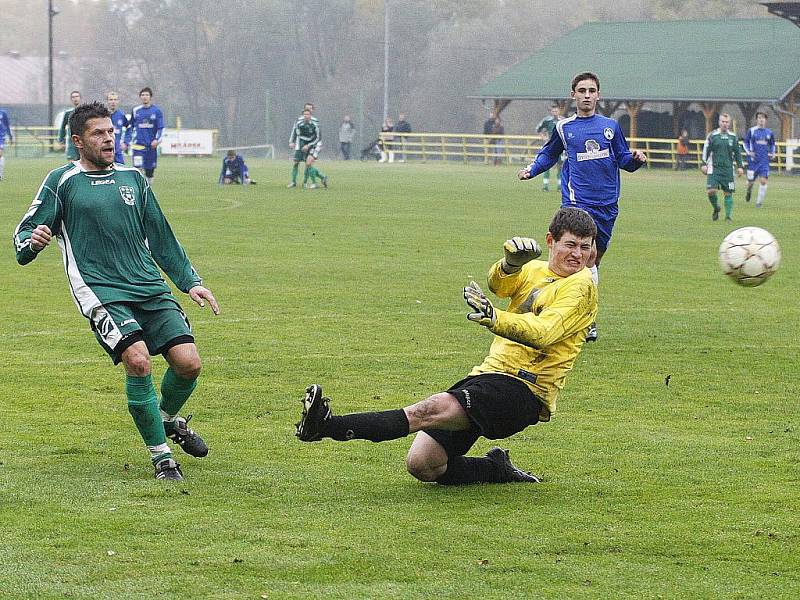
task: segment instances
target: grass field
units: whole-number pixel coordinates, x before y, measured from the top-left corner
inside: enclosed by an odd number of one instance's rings
[[[24,269],[15,263],[10,236],[55,160],[8,160],[0,191],[0,218],[8,238],[0,259],[0,532],[0,597],[5,598],[795,598],[800,597],[800,403],[798,399],[798,290],[800,286],[800,178],[772,177],[764,209],[757,210],[737,193],[734,226],[757,225],[769,229],[781,242],[784,264],[761,288],[740,289],[719,273],[716,247],[733,226],[711,220],[702,174],[649,171],[624,176],[620,219],[601,275],[600,342],[585,349],[571,374],[554,418],[504,442],[516,463],[544,477],[544,484],[447,488],[419,483],[406,474],[402,462],[411,439],[378,444],[368,442],[301,444],[292,436],[305,384],[322,383],[337,412],[394,408],[444,389],[483,359],[492,337],[486,330],[467,321],[461,289],[472,277],[482,284],[505,239],[518,233],[542,239],[559,197],[515,180],[515,167],[321,162],[331,179],[331,190],[287,190],[289,162],[252,162],[256,186],[219,188],[217,160],[161,160],[154,187],[177,235],[223,308],[218,318],[184,300],[205,363],[200,385],[187,406],[212,452],[203,460],[179,455],[187,481],[175,486],[157,482],[126,408],[123,371],[113,368],[70,299],[58,250],[52,247]],[[159,357],[153,370],[159,380],[165,365]],[[474,450],[483,453],[491,444],[483,439]]]

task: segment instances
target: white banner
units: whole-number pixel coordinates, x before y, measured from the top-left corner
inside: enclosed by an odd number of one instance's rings
[[[162,155],[213,155],[213,130],[191,129],[173,129],[165,128],[162,134],[162,140],[160,146]]]

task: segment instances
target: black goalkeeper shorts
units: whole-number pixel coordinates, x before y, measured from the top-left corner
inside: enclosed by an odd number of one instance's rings
[[[438,429],[425,429],[424,431],[441,445],[450,457],[464,455],[481,436],[491,439],[500,439],[509,437],[538,422],[542,402],[530,389],[527,385],[512,377],[500,374],[483,374],[465,378],[446,391],[456,397],[466,412],[471,424],[470,429],[459,431],[450,431]]]

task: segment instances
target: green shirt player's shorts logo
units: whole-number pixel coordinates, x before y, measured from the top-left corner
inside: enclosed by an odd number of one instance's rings
[[[127,205],[132,206],[135,204],[135,195],[134,188],[130,186],[120,186],[119,189],[120,194],[123,200]]]

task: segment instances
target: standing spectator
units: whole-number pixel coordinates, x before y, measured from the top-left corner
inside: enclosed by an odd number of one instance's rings
[[[350,160],[351,145],[353,141],[355,130],[354,126],[349,115],[345,115],[339,129],[339,136],[340,148],[343,160]]]
[[[5,160],[4,155],[4,145],[6,136],[8,137],[10,142],[13,142],[13,137],[11,129],[10,120],[7,113],[4,109],[0,109],[0,182],[4,176],[4,164]]]
[[[687,166],[687,160],[689,153],[689,135],[687,129],[682,129],[680,135],[677,139],[677,170],[684,170]]]
[[[411,133],[412,129],[411,125],[406,119],[406,114],[401,112],[399,115],[399,119],[397,124],[395,127],[395,131],[399,133]],[[405,148],[406,136],[401,136],[399,140],[401,148]],[[399,152],[399,162],[405,162],[405,156],[404,152]]]
[[[502,138],[496,137],[491,139],[491,142],[494,146],[494,166],[500,165],[503,158],[504,150],[504,142]],[[504,127],[499,116],[495,116],[491,134],[500,136],[505,135]]]
[[[115,91],[109,91],[106,96],[107,106],[111,114],[112,123],[114,127],[115,147],[115,163],[124,164],[124,154],[127,150],[127,146],[124,142],[124,131],[129,125],[128,119],[124,111],[118,109],[119,97]]]
[[[78,160],[80,157],[77,149],[72,141],[69,120],[76,107],[81,104],[81,93],[74,89],[70,94],[70,100],[73,106],[65,111],[64,111],[58,133],[58,141],[62,146],[65,151],[65,155],[68,161]]]
[[[379,162],[394,162],[394,151],[393,147],[394,141],[394,136],[390,133],[394,131],[393,120],[387,116],[381,129],[381,134],[389,134],[387,135],[382,135],[380,143],[381,155]]]
[[[157,148],[160,143],[165,124],[163,114],[160,108],[152,102],[153,93],[151,87],[144,87],[139,94],[142,104],[133,109],[131,120],[125,134],[125,142],[128,146],[131,141],[131,135],[135,136],[133,143],[133,166],[143,171],[148,183],[151,184],[157,164]]]
[[[487,136],[491,135],[494,125],[495,113],[490,111],[488,119],[484,122],[483,127],[483,135]],[[492,143],[488,138],[484,138],[485,149],[486,149],[484,162],[488,164],[489,159],[488,146]]]

